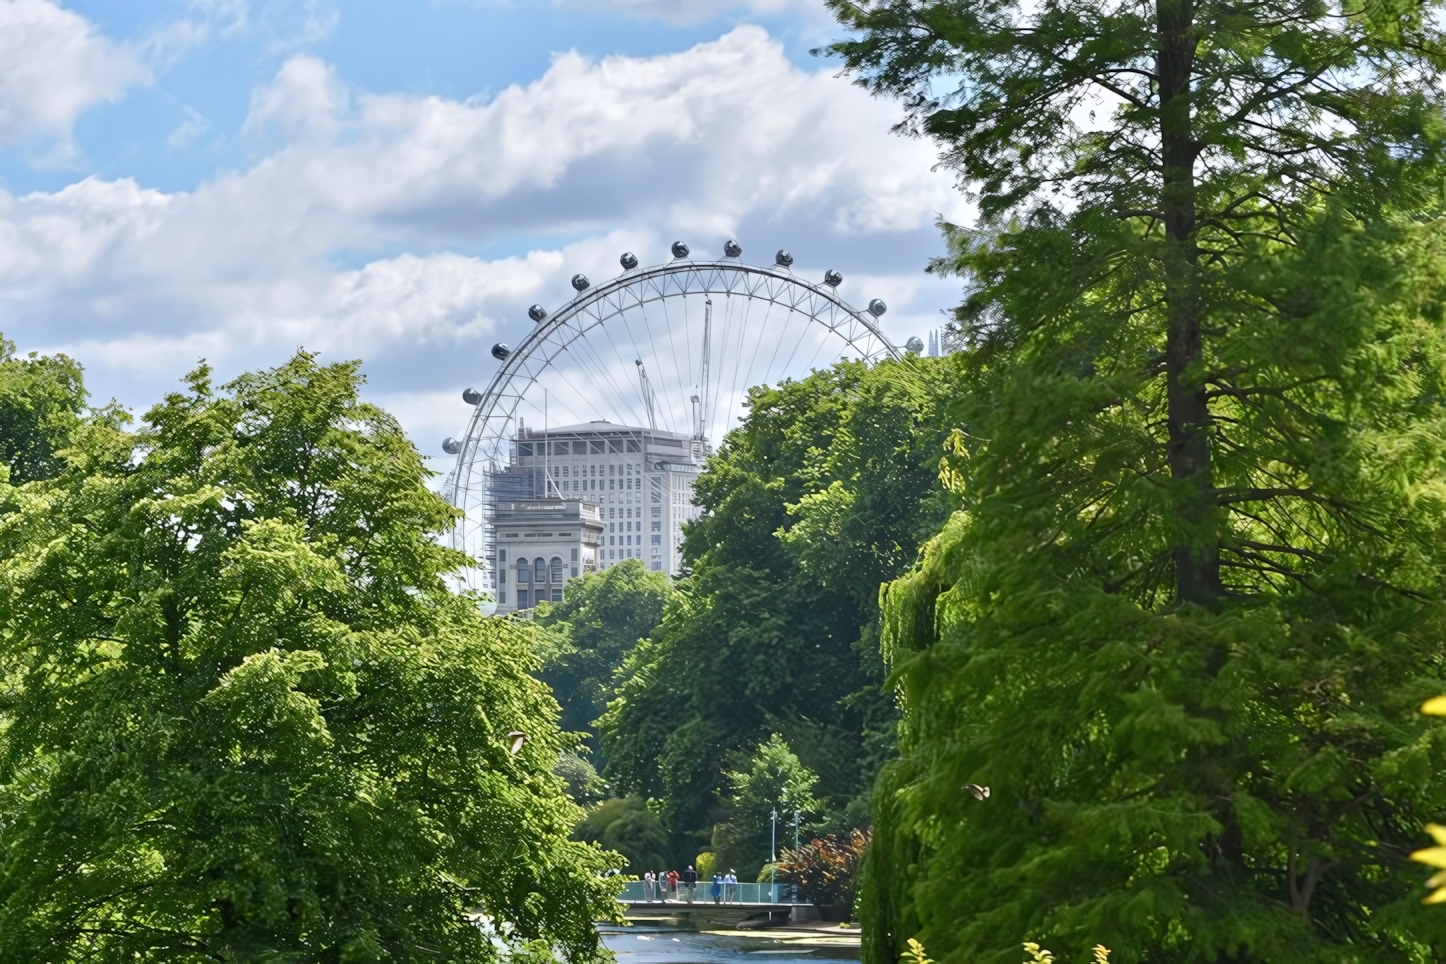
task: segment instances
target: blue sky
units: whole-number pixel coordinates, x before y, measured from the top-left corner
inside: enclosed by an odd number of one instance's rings
[[[526,330],[525,305],[565,301],[573,271],[612,272],[623,247],[657,263],[674,237],[707,251],[736,235],[749,253],[793,249],[801,271],[843,270],[858,304],[880,295],[891,303],[886,330],[897,339],[925,332],[958,297],[957,285],[921,273],[939,246],[935,217],[964,218],[968,213],[930,145],[889,135],[898,105],[871,99],[807,51],[838,34],[817,0],[137,0],[0,0],[0,329],[23,350],[66,351],[86,366],[93,393],[141,410],[204,356],[223,376],[283,360],[299,346],[365,361],[372,398],[394,409],[425,452],[459,427],[455,391],[492,367],[486,346]]]

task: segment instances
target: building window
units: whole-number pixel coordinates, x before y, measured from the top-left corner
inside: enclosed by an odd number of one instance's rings
[[[507,601],[507,595],[505,590],[499,590],[497,596],[498,605],[506,605]]]
[[[517,605],[518,610],[528,608],[529,595],[529,591],[525,590],[519,589],[517,593],[518,598]]]
[[[551,574],[551,581],[555,584],[560,585],[563,581],[563,562],[560,556],[553,556],[550,562]]]
[[[571,561],[575,563],[579,558],[579,550],[576,546],[571,549]]]
[[[534,581],[540,583],[546,582],[546,567],[545,560],[539,556],[534,563]]]
[[[527,559],[521,558],[516,562],[517,570],[517,581],[520,585],[530,582],[530,566]],[[518,600],[522,599],[521,593]]]
[[[656,546],[661,544],[661,534],[656,534],[651,536],[651,543]]]
[[[498,559],[499,563],[505,563],[507,560],[507,550],[504,548],[498,550]]]
[[[562,602],[563,596],[563,591],[560,589],[553,589],[551,595],[551,602]]]
[[[506,568],[500,568],[497,573],[499,585],[505,585],[506,581]]]
[[[653,561],[651,565],[652,571],[661,571],[661,561]]]

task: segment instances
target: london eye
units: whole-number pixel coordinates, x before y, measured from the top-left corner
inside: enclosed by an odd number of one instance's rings
[[[631,251],[620,256],[621,274],[597,284],[581,274],[572,277],[573,298],[553,310],[535,304],[527,312],[534,327],[516,346],[493,345],[495,368],[484,384],[462,392],[471,412],[464,435],[444,440],[443,449],[456,458],[442,492],[460,512],[450,542],[478,563],[461,576],[465,586],[495,599],[503,611],[528,608],[539,600],[560,598],[565,579],[633,557],[655,571],[677,572],[682,524],[696,517],[690,484],[717,439],[738,422],[750,387],[799,377],[844,358],[874,361],[902,353],[878,327],[887,306],[877,297],[858,310],[839,295],[843,277],[831,269],[816,281],[794,274],[792,255],[780,250],[768,266],[745,263],[740,245],[729,240],[720,260],[696,260],[685,243],[674,242],[668,262],[645,268]]]

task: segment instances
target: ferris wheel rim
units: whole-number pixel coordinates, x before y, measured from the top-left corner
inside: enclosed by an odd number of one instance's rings
[[[763,266],[744,263],[738,259],[702,260],[680,258],[656,266],[630,268],[601,284],[580,290],[571,300],[536,324],[498,367],[474,408],[445,491],[448,502],[459,509],[464,476],[475,462],[479,423],[484,425],[500,400],[519,394],[503,392],[535,352],[582,313],[618,293],[660,279],[676,275],[713,273],[717,275],[754,276],[780,282],[820,299],[862,325],[881,347],[865,357],[903,358],[903,351],[881,331],[874,316],[853,306],[839,296],[833,285],[817,284],[801,278],[784,265]],[[684,295],[742,295],[751,299],[757,297],[752,292],[705,285],[700,288],[657,296],[657,300]],[[837,325],[825,325],[852,347],[857,348],[856,338],[839,332]],[[796,303],[788,305],[789,309],[807,315],[811,321],[818,322],[820,311],[803,311]],[[523,374],[529,385],[537,380],[537,374]],[[622,313],[622,306],[608,312],[608,319]],[[595,324],[603,324],[606,319],[598,317]],[[551,366],[550,357],[543,367]]]
[[[474,557],[481,568],[482,588],[490,591],[485,555],[490,513],[486,509],[485,478],[504,454],[507,431],[525,395],[562,352],[587,333],[634,308],[645,310],[648,303],[695,296],[735,296],[782,306],[805,317],[808,323],[821,325],[865,359],[902,358],[905,352],[884,334],[877,322],[884,309],[858,310],[838,295],[836,287],[841,278],[830,270],[821,285],[799,277],[783,262],[768,267],[748,264],[735,257],[712,261],[682,257],[646,268],[634,266],[595,287],[584,281],[575,296],[553,313],[545,314],[500,364],[474,406],[453,467],[443,485],[443,496],[460,513],[449,536],[452,545]],[[653,294],[623,303],[622,295],[651,287]],[[664,287],[681,275],[694,279],[671,290]],[[557,339],[569,327],[576,329],[568,341]],[[538,351],[544,351],[540,366],[530,364]],[[473,475],[480,471],[484,482],[474,484]],[[471,552],[478,537],[483,552]],[[579,317],[591,317],[591,322],[579,326]]]

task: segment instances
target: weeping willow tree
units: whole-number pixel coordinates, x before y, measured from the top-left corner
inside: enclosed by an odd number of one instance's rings
[[[1078,961],[1099,941],[1150,962],[1442,960],[1446,921],[1423,913],[1407,854],[1421,843],[1421,822],[1446,808],[1437,779],[1446,744],[1418,724],[1416,705],[1441,687],[1443,550],[1442,228],[1429,220],[1441,179],[1443,53],[1435,4],[1208,0],[1006,2],[1002,0],[832,2],[854,37],[831,48],[869,89],[904,99],[903,131],[936,139],[979,207],[976,227],[947,229],[952,252],[935,266],[967,280],[956,332],[970,348],[943,473],[959,508],[913,573],[885,588],[883,641],[904,712],[900,758],[880,776],[864,898],[869,959],[894,961],[916,935],[942,962],[1016,961],[1021,940],[1037,939]],[[992,787],[985,800],[960,790],[968,782]]]

